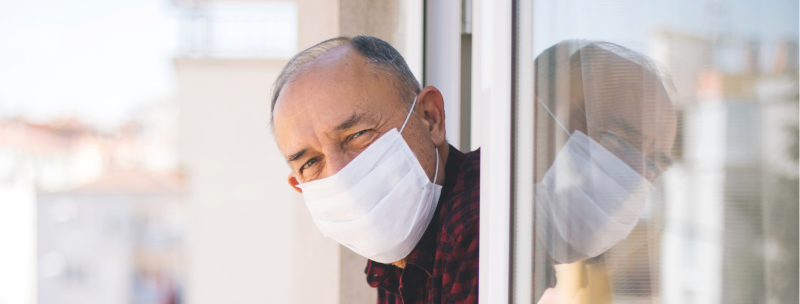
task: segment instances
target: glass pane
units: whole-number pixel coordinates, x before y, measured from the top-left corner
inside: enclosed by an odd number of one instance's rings
[[[535,254],[536,272],[533,294],[540,303],[798,303],[798,3],[794,1],[587,1],[536,0],[531,11],[534,71],[533,100],[517,100],[534,104],[533,153],[535,240],[545,254]]]

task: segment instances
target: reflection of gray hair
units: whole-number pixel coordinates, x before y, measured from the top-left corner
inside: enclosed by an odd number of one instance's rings
[[[627,60],[628,63],[637,65],[644,72],[656,78],[666,92],[671,98],[675,93],[675,89],[671,79],[657,64],[645,56],[622,46],[611,42],[573,39],[563,41],[543,51],[535,60],[535,79],[543,80],[547,83],[552,83],[558,72],[570,69],[572,73],[585,74],[583,70],[586,66],[586,62],[604,62],[609,65],[612,56]],[[535,90],[538,94],[547,95],[548,92],[541,92],[555,89],[541,87],[541,83],[537,83]]]
[[[342,45],[349,45],[368,60],[370,65],[389,76],[401,97],[410,104],[414,98],[421,90],[420,85],[399,52],[386,42],[377,38],[366,36],[356,36],[352,38],[342,37],[330,39],[313,46],[297,54],[288,62],[279,75],[272,88],[271,105],[272,112],[282,89],[304,66],[329,50]]]

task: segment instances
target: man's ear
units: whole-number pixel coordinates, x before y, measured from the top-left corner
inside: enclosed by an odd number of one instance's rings
[[[440,146],[446,142],[445,115],[443,97],[438,89],[432,86],[424,87],[417,98],[418,108],[418,114],[424,121],[435,145]]]
[[[302,193],[302,189],[296,186],[299,185],[299,181],[295,178],[294,174],[290,173],[288,177],[288,182],[293,189],[299,193],[303,194]]]

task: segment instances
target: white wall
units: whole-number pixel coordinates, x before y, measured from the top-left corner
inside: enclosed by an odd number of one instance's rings
[[[434,86],[440,91],[443,97],[445,106],[445,121],[447,133],[447,141],[455,147],[460,147],[460,131],[461,103],[460,92],[461,16],[461,1],[451,1],[428,1],[426,15],[427,22],[426,27],[425,71],[426,77],[424,85]]]
[[[296,236],[294,232],[296,205],[301,203],[301,197],[287,185],[286,176],[289,171],[268,130],[268,98],[270,85],[286,60],[176,60],[179,87],[178,102],[180,106],[180,159],[188,178],[188,202],[190,217],[191,236],[188,255],[187,303],[292,303],[294,247]]]

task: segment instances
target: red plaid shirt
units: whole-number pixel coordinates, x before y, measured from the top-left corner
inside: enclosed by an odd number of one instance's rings
[[[378,288],[378,303],[396,304],[451,303],[478,303],[479,206],[480,198],[480,150],[464,154],[451,146],[445,168],[445,178],[437,210],[420,241],[408,257],[406,266],[403,270],[395,266],[369,261],[366,268],[367,280],[371,287]]]
[[[405,269],[401,269],[395,266],[369,261],[366,268],[367,280],[371,287],[378,288],[377,303],[382,304],[473,304],[478,303],[479,225],[480,183],[480,149],[464,154],[451,146],[445,169],[445,179],[437,209],[430,224],[419,242],[408,257]],[[549,287],[554,287],[556,283],[552,262],[548,258],[546,276]]]

